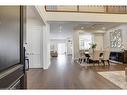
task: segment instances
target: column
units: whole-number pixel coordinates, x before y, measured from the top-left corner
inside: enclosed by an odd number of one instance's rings
[[[74,31],[73,34],[73,38],[72,42],[73,46],[73,50],[71,51],[73,51],[72,55],[72,59],[75,59],[79,57],[79,32],[78,31]]]
[[[49,24],[45,24],[43,27],[43,57],[42,55],[43,59],[43,69],[48,69],[50,65],[50,38],[49,40],[50,36],[49,34],[50,32],[50,25]]]

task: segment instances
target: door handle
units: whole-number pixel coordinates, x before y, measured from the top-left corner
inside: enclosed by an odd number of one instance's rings
[[[26,53],[26,55],[29,55],[29,53]]]
[[[26,53],[26,55],[34,55],[34,53]]]
[[[26,55],[32,55],[32,53],[26,53]]]

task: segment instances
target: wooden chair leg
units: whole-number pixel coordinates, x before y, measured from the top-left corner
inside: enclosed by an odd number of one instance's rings
[[[109,59],[108,61],[107,59],[108,65],[110,65]]]
[[[104,66],[105,66],[105,64],[104,60],[101,60]]]
[[[95,66],[95,61],[91,62],[93,63],[93,66]]]
[[[81,58],[79,58],[78,60],[78,64],[79,62],[81,65],[82,60],[81,62]]]
[[[81,59],[81,63],[84,63],[84,59]]]
[[[99,67],[99,60],[97,62]]]

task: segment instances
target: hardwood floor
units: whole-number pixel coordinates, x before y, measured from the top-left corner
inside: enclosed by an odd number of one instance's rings
[[[74,63],[71,62],[71,56],[65,57],[67,56],[58,56],[60,57],[56,58],[55,57],[51,59],[51,65],[49,69],[48,70],[36,69],[31,69],[27,72],[28,82],[27,83],[28,87],[26,88],[31,89],[120,89],[119,87],[109,81],[98,74],[96,73],[99,71],[111,71],[124,70],[127,65],[125,64],[121,64],[108,66],[104,66],[88,67],[89,68],[82,67],[78,64]]]

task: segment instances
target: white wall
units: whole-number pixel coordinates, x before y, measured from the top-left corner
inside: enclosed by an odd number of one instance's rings
[[[96,34],[98,33],[94,34],[94,43],[98,44],[97,45],[96,49],[99,50],[103,50],[103,38],[104,38],[103,34]]]
[[[121,29],[122,31],[122,42],[124,45],[125,49],[127,49],[127,25],[120,25],[120,26],[113,28],[105,32],[104,37],[104,48],[110,47],[110,32],[114,31],[112,30]],[[109,48],[113,51],[120,51],[122,49],[118,48]]]

